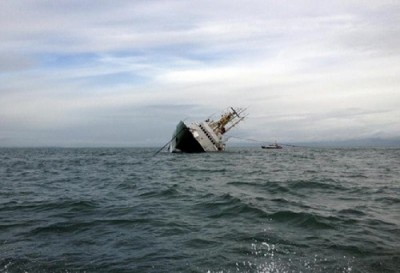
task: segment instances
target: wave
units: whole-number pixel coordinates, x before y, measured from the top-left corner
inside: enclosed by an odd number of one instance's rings
[[[223,196],[219,196],[215,197],[208,201],[199,203],[196,207],[207,214],[211,218],[215,218],[232,217],[240,215],[242,217],[246,216],[255,219],[260,219],[264,218],[268,216],[263,210],[256,207],[248,204],[244,202],[240,199],[229,194],[224,194]]]
[[[158,197],[163,198],[168,198],[181,195],[177,188],[179,187],[177,186],[179,185],[175,184],[166,189],[160,190],[153,190],[147,191],[138,195],[141,197],[150,198]]]
[[[349,208],[347,209],[343,209],[338,212],[340,214],[345,214],[353,216],[362,217],[360,216],[364,216],[367,214],[362,211],[358,209],[353,208]]]
[[[280,222],[285,222],[292,225],[305,228],[328,229],[335,229],[333,222],[339,221],[339,219],[331,216],[327,217],[324,217],[316,214],[304,212],[284,211],[279,211],[268,216],[273,220]]]
[[[290,192],[290,190],[286,183],[282,182],[266,182],[263,186],[264,189],[273,194],[280,194]]]
[[[334,179],[328,178],[321,180],[323,179],[318,179],[312,178],[314,179],[306,180],[296,180],[288,181],[288,186],[292,189],[320,189],[341,190],[345,190],[348,189],[339,184],[339,182]]]
[[[388,205],[392,205],[399,204],[400,202],[400,198],[396,196],[386,196],[384,197],[379,197],[375,198],[375,201],[382,202]]]
[[[29,236],[35,236],[39,235],[52,234],[56,233],[57,234],[79,232],[88,229],[93,226],[93,223],[89,222],[77,221],[76,222],[72,221],[64,221],[62,222],[58,222],[51,224],[34,228],[28,232],[22,234],[22,235]]]
[[[188,247],[198,249],[209,249],[213,247],[219,246],[219,242],[215,240],[212,240],[208,238],[194,238],[185,242],[185,245]]]
[[[68,199],[64,200],[63,199],[55,201],[51,200],[49,201],[33,201],[27,202],[11,201],[6,203],[2,205],[0,211],[5,210],[3,211],[10,210],[24,210],[36,212],[40,212],[61,209],[65,211],[77,212],[81,212],[85,210],[90,210],[95,208],[98,206],[98,202],[90,200],[72,200]]]

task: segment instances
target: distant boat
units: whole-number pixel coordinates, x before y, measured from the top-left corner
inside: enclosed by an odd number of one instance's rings
[[[276,143],[275,143],[273,144],[272,144],[265,146],[264,145],[260,147],[263,149],[280,149],[284,148]]]
[[[174,133],[169,146],[169,152],[199,153],[204,152],[214,152],[223,151],[225,148],[225,144],[223,140],[223,135],[243,120],[247,116],[243,114],[246,109],[238,108],[237,110],[231,107],[221,115],[220,119],[215,121],[210,119],[200,122],[195,122],[191,124],[186,124],[182,121],[179,122]]]

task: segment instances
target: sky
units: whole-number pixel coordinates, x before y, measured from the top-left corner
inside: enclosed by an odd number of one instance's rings
[[[190,122],[202,120],[216,113],[216,117],[229,106],[247,107],[248,118],[230,132],[230,136],[264,141],[297,142],[378,138],[387,139],[400,137],[400,1],[343,0],[323,1],[215,0],[211,1],[157,0],[116,1],[60,0],[55,1],[33,0],[0,1],[0,146],[50,146],[83,147],[110,146],[114,147],[159,146],[169,141],[179,120]]]

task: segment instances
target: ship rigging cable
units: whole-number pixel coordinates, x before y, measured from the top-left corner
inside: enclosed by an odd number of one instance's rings
[[[182,128],[178,133],[174,134],[172,138],[163,146],[153,154],[153,157],[157,155],[159,153],[168,145],[172,142],[177,135],[179,135],[179,133],[183,131],[186,128]]]

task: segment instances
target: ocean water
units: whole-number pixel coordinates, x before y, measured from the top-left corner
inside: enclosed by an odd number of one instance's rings
[[[294,147],[281,150],[264,150],[256,148],[232,148],[223,153],[195,154],[171,154],[164,152],[154,156],[155,149],[114,149],[110,148],[88,149],[37,148],[27,149],[0,149],[0,272],[250,272],[400,272],[400,149],[360,149],[306,148]]]

